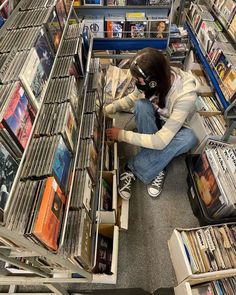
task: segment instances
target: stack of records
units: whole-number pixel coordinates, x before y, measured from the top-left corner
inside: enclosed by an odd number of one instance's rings
[[[18,11],[15,16],[14,19],[16,21],[9,23],[9,25],[7,27],[8,30],[11,30],[21,28],[31,27],[40,26],[46,23],[51,13],[51,9],[46,8],[42,8],[40,9],[36,9],[32,11]]]
[[[91,179],[87,171],[85,170],[76,170],[75,172],[74,183],[73,185],[71,198],[70,205],[71,210],[78,210],[82,208],[86,208],[86,209],[89,213],[91,209],[91,202],[93,197],[94,191],[94,187],[92,183]]]
[[[55,69],[54,67],[53,74],[53,78],[60,77],[66,77],[70,76],[79,77],[79,76],[74,56],[69,56],[67,57],[61,57],[56,60]]]
[[[79,37],[81,33],[81,25],[80,23],[78,24],[70,24],[68,27],[65,37],[65,39],[68,39],[79,38]]]
[[[80,143],[80,147],[79,154],[76,165],[76,168],[82,170],[86,169],[88,172],[94,186],[97,182],[97,171],[98,157],[98,153],[94,145],[94,143],[92,139],[87,139],[85,140],[81,140]]]
[[[35,117],[35,113],[30,102],[29,98],[23,88],[19,82],[14,82],[11,86],[9,90],[7,86],[2,88],[7,92],[3,93],[4,105],[2,106],[1,117],[3,126],[5,127],[15,142],[22,151],[24,150],[28,141],[32,128]]]
[[[38,244],[42,244],[49,249],[56,251],[58,248],[58,244],[66,199],[64,195],[53,177],[49,177],[43,180],[35,181],[28,180],[24,182],[19,182],[14,193],[12,202],[14,202],[10,209],[6,223],[8,228],[24,235]]]
[[[71,39],[63,40],[62,46],[60,50],[59,54],[60,58],[62,56],[73,56],[78,53],[78,49],[80,40],[79,38],[75,38]]]
[[[6,52],[10,52],[13,48],[19,51],[24,50],[28,50],[32,48],[34,46],[37,39],[42,29],[39,27],[34,27],[30,28],[27,28],[8,31],[6,31],[0,43],[0,52],[2,53]]]
[[[44,104],[41,109],[40,113],[35,129],[34,136],[50,136],[60,134],[62,135],[65,142],[70,150],[73,152],[74,150],[77,138],[77,126],[74,115],[73,111],[69,102],[58,104]]]
[[[49,176],[53,175],[58,182],[61,189],[66,192],[68,188],[68,181],[70,173],[71,160],[72,156],[69,150],[65,144],[63,138],[59,135],[54,136],[34,138],[30,143],[28,152],[26,156],[26,160],[23,167],[21,177],[23,179],[37,179],[42,177]]]
[[[77,122],[80,117],[80,115],[82,111],[82,98],[80,93],[80,89],[78,89],[78,86],[74,77],[70,75],[70,77],[59,79],[60,78],[54,79],[52,79],[49,84],[47,90],[45,97],[44,103],[48,104],[49,103],[61,103],[69,101],[71,103]]]
[[[19,75],[21,72],[26,60],[27,59],[29,55],[29,51],[23,51],[17,52],[17,51],[13,49],[7,56],[5,60],[0,69],[0,79],[1,83],[5,83],[17,81],[19,80]]]
[[[101,126],[97,116],[96,117],[96,113],[91,113],[93,114],[85,114],[83,118],[81,137],[83,139],[88,139],[92,138],[94,142],[96,148],[99,150],[100,138],[100,126]]]
[[[55,1],[56,0],[29,0],[25,1],[22,1],[21,6],[20,4],[20,9],[21,11],[28,10],[34,10],[34,9],[50,7],[50,6],[54,5]]]
[[[10,148],[9,143],[5,142],[4,138],[1,135],[0,140],[0,167],[1,171],[0,182],[0,220],[2,221],[3,219],[4,211],[11,189],[13,183],[15,178],[19,163],[19,161],[14,154],[13,150]]]
[[[217,295],[218,294],[234,294],[234,293],[236,289],[236,277],[226,277],[226,278],[218,280],[216,280],[206,283],[191,287],[192,293],[193,295],[196,294],[196,295],[201,294]]]

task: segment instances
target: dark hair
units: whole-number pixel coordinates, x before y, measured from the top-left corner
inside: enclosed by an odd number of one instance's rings
[[[138,68],[142,69],[141,70],[149,80],[153,80],[157,82],[157,86],[155,94],[159,96],[159,107],[165,107],[165,98],[168,92],[171,87],[171,74],[169,62],[166,58],[161,52],[156,49],[152,48],[144,48],[138,52],[134,58],[131,62],[130,70],[133,77],[138,78],[143,77]]]

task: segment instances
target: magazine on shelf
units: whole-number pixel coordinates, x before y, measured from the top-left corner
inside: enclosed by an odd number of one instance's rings
[[[54,60],[54,56],[50,46],[47,40],[43,31],[41,31],[40,35],[34,47],[30,51],[28,59],[27,59],[19,76],[22,83],[29,94],[30,97],[35,108],[38,109],[40,105],[45,92],[46,85],[51,71]]]
[[[108,38],[122,38],[124,33],[125,18],[121,16],[113,16],[109,17],[106,17],[105,20],[106,30],[106,34]]]
[[[166,18],[162,18],[150,16],[147,16],[148,20],[148,30],[151,38],[156,38],[160,39],[167,38],[169,33],[169,20]]]
[[[56,181],[53,177],[48,177],[38,212],[34,212],[37,216],[34,222],[32,232],[33,235],[48,248],[54,251],[58,250],[58,241],[60,233],[65,206],[66,200],[65,196],[60,189]]]
[[[7,100],[6,106],[3,113],[2,125],[6,128],[21,150],[24,150],[28,141],[32,128],[35,117],[35,113],[30,103],[29,98],[24,89],[21,85],[19,81],[13,84],[12,89]]]

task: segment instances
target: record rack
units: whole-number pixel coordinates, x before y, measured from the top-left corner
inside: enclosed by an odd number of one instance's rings
[[[0,275],[0,285],[35,285],[44,285],[57,294],[68,294],[59,283],[101,283],[116,284],[117,273],[119,226],[127,229],[127,202],[119,200],[118,209],[117,182],[118,168],[117,143],[108,140],[105,135],[105,128],[114,124],[114,120],[106,118],[103,113],[103,78],[99,58],[92,58],[93,38],[88,38],[88,48],[84,45],[83,34],[83,27],[74,10],[72,1],[54,0],[34,1],[22,0],[6,22],[0,32],[0,63],[1,127],[0,134],[1,138],[4,172],[11,180],[1,179],[0,238],[0,259],[6,263],[4,273]],[[17,112],[14,113],[14,125],[10,119],[13,114],[7,110],[11,105],[27,113],[18,121]],[[20,129],[14,130],[19,121],[23,124]],[[17,93],[17,104],[12,98]],[[10,171],[5,164],[8,160],[10,164]],[[35,19],[27,18],[30,13]]]

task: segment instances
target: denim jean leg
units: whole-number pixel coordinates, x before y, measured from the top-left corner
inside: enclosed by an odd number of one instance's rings
[[[162,150],[146,149],[141,149],[139,153],[129,160],[128,166],[139,179],[146,184],[150,183],[166,166],[170,163],[173,158],[188,151],[196,145],[197,139],[192,130],[188,128],[182,128],[175,136],[172,140],[167,146],[167,147]]]
[[[152,134],[156,133],[158,129],[156,123],[155,109],[154,108],[151,102],[147,99],[141,99],[136,102],[134,111],[135,117],[135,121],[138,132],[138,133],[145,134]]]

